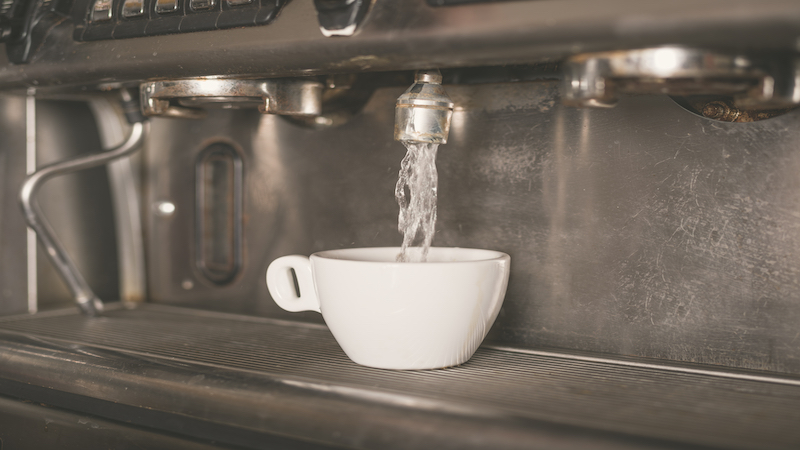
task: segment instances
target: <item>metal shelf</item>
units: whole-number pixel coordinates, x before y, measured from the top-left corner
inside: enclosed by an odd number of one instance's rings
[[[266,445],[267,437],[317,445],[374,448],[657,448],[700,446],[732,448],[797,448],[800,443],[800,383],[798,379],[663,366],[629,359],[617,362],[576,355],[510,351],[484,347],[465,365],[442,370],[401,372],[358,367],[345,356],[324,326],[152,305],[115,309],[98,318],[86,318],[70,311],[0,319],[0,394],[45,402],[139,425],[235,445],[258,447]]]

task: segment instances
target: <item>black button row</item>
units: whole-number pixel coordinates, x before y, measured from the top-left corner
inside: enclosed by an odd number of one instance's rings
[[[286,0],[77,0],[74,5],[73,16],[78,24],[75,29],[73,38],[78,41],[87,41],[139,37],[267,24],[273,20]]]

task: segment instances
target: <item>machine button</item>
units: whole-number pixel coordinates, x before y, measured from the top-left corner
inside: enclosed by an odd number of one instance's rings
[[[144,0],[125,0],[122,7],[122,16],[126,18],[131,18],[138,17],[144,15]]]
[[[112,0],[96,0],[93,5],[91,15],[91,22],[102,22],[111,20],[113,16],[112,7]]]
[[[278,8],[274,4],[270,4],[270,2],[264,2],[256,15],[255,20],[255,24],[265,24],[271,22],[275,18]]]
[[[205,10],[209,10],[213,9],[216,5],[216,0],[190,0],[190,6],[192,10],[197,11]]]
[[[371,1],[367,0],[313,0],[318,13],[318,19],[322,34],[327,37],[334,36],[349,36],[355,33],[356,28],[360,24],[369,8]]]
[[[178,0],[156,0],[155,5],[155,12],[158,14],[168,14],[174,12],[178,10]]]
[[[254,25],[256,17],[260,9],[258,1],[252,0],[225,0],[221,6],[221,12],[217,20],[216,27],[220,29]]]

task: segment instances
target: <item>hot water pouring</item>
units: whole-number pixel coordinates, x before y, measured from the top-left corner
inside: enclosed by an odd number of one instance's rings
[[[252,448],[306,444],[364,448],[403,448],[636,447],[797,448],[798,296],[797,184],[798,4],[790,0],[661,2],[617,1],[440,1],[92,0],[6,1],[0,7],[0,315],[0,445],[54,448],[70,439],[83,448],[123,446],[121,435],[145,448],[216,445]],[[116,160],[105,169],[70,174],[28,191],[21,213],[17,194],[27,175],[42,181],[56,167],[73,167],[127,153],[138,132],[124,117],[137,92],[146,121],[137,157]],[[59,241],[39,251],[23,219],[37,204]],[[403,226],[411,260],[422,259],[428,234],[427,262],[397,262]],[[405,162],[393,133],[414,144]],[[412,189],[405,188],[397,169],[407,169]],[[66,284],[45,258],[59,261]]]
[[[414,84],[397,99],[394,138],[405,145],[408,151],[402,162],[395,193],[400,209],[398,229],[404,235],[401,248],[375,248],[322,251],[309,256],[293,255],[279,258],[271,263],[267,271],[266,280],[271,295],[278,305],[289,311],[316,311],[322,314],[332,333],[347,355],[356,363],[377,368],[406,370],[437,369],[463,364],[472,356],[487,334],[502,306],[509,277],[510,257],[502,252],[459,248],[430,248],[435,230],[437,204],[437,176],[435,159],[438,146],[447,142],[454,104],[441,86],[442,77],[438,70],[416,72]]]
[[[402,162],[397,184],[395,188],[395,196],[400,208],[398,228],[403,237],[401,251],[397,258],[398,262],[415,261],[425,262],[434,236],[437,211],[438,174],[436,168],[436,156],[439,145],[447,142],[454,105],[441,86],[442,78],[439,70],[418,71],[415,75],[415,82],[397,100],[395,112],[395,127],[394,138],[407,147],[407,153]],[[419,253],[409,254],[409,248],[419,240]]]

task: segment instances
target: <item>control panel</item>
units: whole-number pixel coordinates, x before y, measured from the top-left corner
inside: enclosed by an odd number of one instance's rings
[[[287,0],[76,0],[73,10],[73,15],[76,25],[73,38],[78,41],[86,41],[129,38],[259,25],[266,24],[272,21]]]

